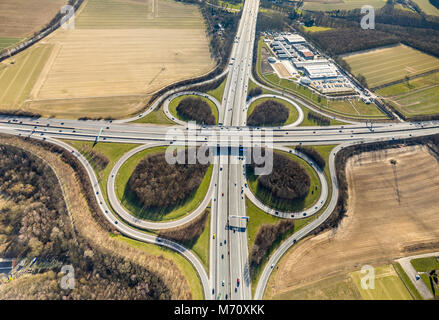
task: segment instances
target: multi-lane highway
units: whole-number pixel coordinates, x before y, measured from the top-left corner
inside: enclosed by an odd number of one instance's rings
[[[244,198],[240,191],[243,186],[243,163],[239,156],[239,145],[243,143],[236,139],[230,139],[232,135],[224,136],[224,140],[232,140],[226,144],[232,146],[233,153],[229,153],[229,148],[220,149],[219,159],[220,163],[216,172],[218,181],[215,200],[213,207],[213,217],[216,221],[216,227],[212,229],[211,246],[215,251],[216,267],[212,268],[211,273],[213,284],[212,294],[218,298],[229,299],[251,299],[251,291],[249,278],[246,274],[248,267],[248,256],[247,235],[245,231],[235,231],[230,228],[230,216],[242,217],[246,215]],[[255,27],[259,1],[246,1],[243,8],[241,19],[235,39],[230,60],[231,66],[225,87],[224,96],[219,114],[221,125],[238,127],[246,125],[246,102],[255,32]]]
[[[285,252],[300,239],[304,237],[326,220],[335,208],[338,193],[334,159],[337,152],[347,146],[360,143],[395,140],[439,133],[439,121],[409,123],[376,123],[372,126],[363,122],[349,121],[345,125],[321,127],[297,127],[303,119],[303,112],[297,102],[316,112],[324,113],[296,97],[270,88],[274,95],[289,102],[298,109],[299,119],[288,126],[271,128],[246,128],[247,110],[252,101],[246,102],[249,79],[263,87],[251,76],[253,49],[259,0],[247,0],[244,5],[241,19],[232,49],[229,65],[224,72],[208,82],[213,81],[228,73],[222,102],[201,92],[189,91],[193,85],[184,86],[170,91],[158,98],[149,109],[135,118],[113,121],[88,121],[0,116],[0,132],[39,139],[54,143],[72,152],[86,168],[102,213],[121,233],[139,240],[166,246],[183,254],[194,266],[202,282],[206,299],[251,299],[251,285],[248,262],[249,252],[246,229],[235,228],[245,222],[246,210],[245,195],[265,212],[285,218],[299,218],[305,215],[320,213],[316,219],[286,240],[272,255],[261,275],[255,291],[255,298],[261,300],[270,274],[274,266]],[[216,151],[211,182],[205,198],[197,208],[179,220],[159,223],[141,220],[135,217],[120,204],[114,189],[116,176],[123,163],[136,153],[154,146],[199,145],[207,142]],[[241,154],[239,146],[255,146],[255,141],[268,139],[273,147],[288,152],[297,152],[289,147],[296,145],[339,144],[330,154],[329,166],[333,193],[329,199],[328,184],[324,176],[310,159],[301,154],[297,154],[315,168],[321,180],[322,190],[318,202],[304,212],[290,213],[275,211],[257,200],[246,187],[244,170],[245,156]],[[176,243],[159,238],[138,229],[162,229],[183,225],[201,213],[211,203],[210,263],[208,276],[198,258],[189,250]],[[96,176],[90,164],[79,152],[59,139],[83,140],[100,142],[129,143],[142,144],[121,157],[113,168],[107,182],[107,191],[111,207],[105,202]],[[174,118],[169,112],[168,104],[173,98],[188,93],[206,96],[218,107],[220,126],[187,126],[185,122]],[[135,124],[129,122],[145,116],[163,103],[167,116],[177,122],[173,127]],[[324,204],[328,204],[323,212],[320,211]]]

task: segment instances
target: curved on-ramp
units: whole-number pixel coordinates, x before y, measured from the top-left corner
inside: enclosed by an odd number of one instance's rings
[[[130,224],[138,228],[153,230],[161,230],[176,227],[188,223],[203,213],[208,204],[212,200],[214,188],[214,180],[211,176],[209,187],[203,201],[198,205],[196,209],[189,214],[175,220],[162,222],[154,222],[140,219],[134,216],[123,207],[117,197],[115,190],[115,183],[118,172],[123,164],[134,155],[144,150],[159,146],[169,146],[169,144],[161,143],[154,143],[142,145],[127,152],[120,158],[114,166],[108,178],[107,189],[108,198],[111,206],[117,213],[123,219]],[[216,168],[217,164],[214,163],[213,173]]]
[[[303,228],[296,232],[281,244],[277,250],[272,254],[262,272],[258,281],[254,296],[254,300],[260,300],[262,299],[270,276],[273,270],[275,264],[277,264],[281,258],[287,251],[292,246],[299,240],[303,238],[324,222],[331,214],[335,209],[338,199],[338,186],[336,174],[335,157],[338,152],[345,147],[362,143],[360,142],[350,142],[336,146],[331,152],[329,158],[329,165],[332,188],[332,193],[329,204],[322,214]]]
[[[329,194],[328,184],[324,173],[312,159],[304,154],[294,149],[285,147],[275,147],[275,149],[283,151],[297,156],[308,163],[317,174],[321,185],[321,193],[319,199],[309,208],[305,210],[294,212],[285,212],[278,210],[272,208],[265,204],[257,198],[255,194],[249,188],[245,188],[245,193],[249,200],[260,209],[267,213],[280,218],[297,219],[303,218],[311,216],[320,211],[325,204]]]
[[[189,250],[183,246],[175,242],[155,236],[134,228],[126,224],[113,214],[103,197],[99,184],[99,182],[93,168],[85,157],[73,147],[61,141],[55,139],[36,136],[32,138],[39,140],[46,141],[63,148],[76,157],[86,170],[90,180],[97,203],[103,215],[112,226],[122,234],[133,239],[166,247],[175,251],[183,255],[193,266],[198,275],[202,285],[205,299],[210,299],[210,285],[208,276],[204,267],[197,257]],[[11,135],[19,135],[15,132],[11,131]]]
[[[267,98],[275,98],[283,100],[289,103],[297,110],[298,114],[298,119],[292,123],[287,125],[282,126],[279,128],[284,129],[286,129],[300,125],[303,122],[304,118],[304,114],[302,108],[295,102],[289,98],[281,95],[273,94],[261,94],[263,95],[256,96],[249,100],[246,106],[247,110],[247,114],[252,103],[260,99]],[[271,127],[265,127],[268,129]]]
[[[184,92],[179,92],[172,95],[168,97],[165,101],[163,106],[165,115],[172,121],[183,126],[187,126],[187,122],[179,119],[175,116],[170,113],[169,109],[169,105],[171,101],[181,96],[190,95],[194,95],[206,98],[210,101],[213,102],[217,109],[219,115],[219,113],[221,108],[221,104],[220,103],[217,99],[210,95],[206,93],[195,91],[182,91]]]

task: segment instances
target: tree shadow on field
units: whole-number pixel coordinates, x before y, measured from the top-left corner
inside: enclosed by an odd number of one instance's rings
[[[399,205],[401,201],[400,189],[399,191],[398,182],[398,178],[396,164],[397,164],[395,159],[394,161],[393,159],[390,161],[391,163],[394,175],[395,187],[396,196],[398,203]]]
[[[176,204],[172,206],[164,207],[144,207],[137,198],[135,194],[131,191],[127,184],[124,190],[124,192],[121,200],[121,204],[127,209],[135,216],[141,219],[149,220],[154,221],[161,221],[165,219],[167,215],[185,205],[193,200],[198,189],[198,188],[188,196],[185,200],[181,201]]]

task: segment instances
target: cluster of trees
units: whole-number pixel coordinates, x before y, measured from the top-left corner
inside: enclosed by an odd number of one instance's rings
[[[0,193],[9,203],[0,210],[0,241],[1,255],[6,257],[29,258],[37,257],[37,262],[33,268],[39,274],[17,279],[0,292],[1,298],[54,299],[171,299],[170,291],[159,277],[145,268],[110,252],[104,252],[94,247],[79,233],[75,233],[65,205],[62,191],[54,172],[43,160],[21,149],[3,144],[0,148]],[[74,290],[60,288],[60,265],[73,265],[75,274],[76,285]],[[21,283],[14,287],[15,282]]]
[[[285,219],[286,220],[282,220],[275,224],[263,224],[259,229],[257,234],[253,245],[251,250],[250,263],[251,272],[258,268],[263,260],[267,255],[271,247],[278,241],[288,232],[294,230],[294,221]]]
[[[303,13],[303,19],[313,18],[316,24],[322,26],[330,27],[336,29],[319,32],[308,32],[307,36],[313,40],[319,47],[328,53],[334,55],[373,48],[380,46],[398,43],[402,43],[436,56],[439,56],[439,17],[429,16],[422,13],[417,13],[395,9],[393,1],[388,1],[384,7],[376,11],[375,18],[375,30],[363,30],[360,26],[362,15],[359,9],[352,10],[348,11],[344,10],[336,10],[328,13],[320,12],[311,12]]]
[[[308,156],[322,169],[324,169],[326,162],[325,160],[319,152],[314,149],[310,147],[302,146],[297,146],[295,149],[300,152]]]
[[[364,30],[358,27],[353,27],[351,28],[346,28],[336,29],[318,32],[309,32],[308,35],[318,46],[331,55],[335,55],[362,50],[387,45],[398,43],[400,39],[395,35],[377,30]]]
[[[241,15],[241,11],[237,12],[232,12],[220,8],[207,5],[206,3],[197,1],[200,7],[201,12],[207,24],[207,33],[211,36],[210,47],[213,55],[219,63],[226,62],[233,44],[239,21]]]
[[[181,243],[188,247],[192,247],[192,246],[201,235],[206,225],[208,219],[209,211],[206,210],[205,212],[196,218],[185,225],[170,229],[161,230],[158,234],[160,237]]]
[[[248,118],[247,124],[250,126],[281,125],[285,123],[289,116],[289,109],[285,105],[274,100],[266,100],[260,104],[255,107],[253,111]]]
[[[208,83],[201,84],[193,87],[193,90],[204,92],[207,92],[215,89],[219,87],[224,80],[226,76],[225,75],[215,80]]]
[[[143,158],[136,167],[128,182],[129,189],[135,196],[137,201],[145,208],[171,208],[185,201],[191,194],[197,190],[201,182],[207,171],[208,165],[203,165],[198,162],[195,164],[181,164],[169,164],[166,159],[164,152]],[[188,149],[177,151],[183,152],[186,159],[188,158]]]
[[[63,200],[62,193],[54,173],[45,163],[26,152],[11,146],[0,146],[0,193],[4,199],[10,199],[9,205],[0,210],[0,241],[2,250],[0,254],[9,257],[45,256],[51,254],[64,256],[67,252],[69,245],[61,240],[72,238],[68,227],[66,210]]]
[[[267,175],[262,175],[258,177],[258,186],[266,190],[274,197],[279,199],[290,200],[303,199],[309,193],[311,179],[306,171],[299,163],[284,155],[274,152],[273,155],[273,169],[271,173]],[[256,165],[253,163],[248,165],[254,170]]]
[[[277,12],[259,12],[257,20],[256,31],[258,33],[266,31],[279,32],[283,31],[286,27],[291,21],[288,16]]]
[[[261,95],[263,91],[262,88],[258,87],[254,87],[256,88],[252,88],[248,93],[248,96],[251,98]]]
[[[330,120],[324,116],[320,114],[310,111],[309,110],[307,117],[308,120],[312,121],[321,126],[329,126],[330,124]]]
[[[176,109],[178,114],[182,119],[187,120],[193,120],[199,123],[213,125],[216,123],[215,118],[210,107],[208,103],[201,98],[187,97],[180,101]]]

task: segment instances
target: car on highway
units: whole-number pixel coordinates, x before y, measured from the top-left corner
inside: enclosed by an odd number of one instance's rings
[[[224,259],[224,254],[223,255],[222,253],[221,258]]]
[[[224,192],[223,191],[222,196],[224,196]]]
[[[239,287],[240,283],[240,279],[238,277],[237,279],[237,287]]]
[[[214,232],[213,237],[214,240],[216,236],[216,235]]]
[[[222,285],[224,288],[225,284],[224,279],[222,282]]]

